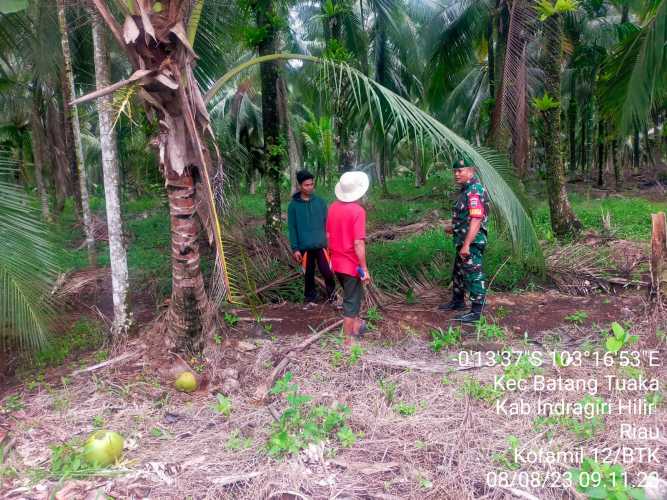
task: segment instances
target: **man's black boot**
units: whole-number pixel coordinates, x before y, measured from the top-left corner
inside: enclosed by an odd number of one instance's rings
[[[483,308],[483,304],[473,303],[470,312],[455,317],[454,319],[462,322],[468,324],[474,323],[480,320]]]
[[[465,301],[463,297],[453,297],[449,303],[443,303],[437,308],[442,311],[462,310],[465,309]]]

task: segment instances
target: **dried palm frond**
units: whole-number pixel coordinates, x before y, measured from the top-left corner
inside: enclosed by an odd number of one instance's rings
[[[51,295],[59,301],[66,302],[71,299],[80,295],[84,290],[88,290],[99,283],[110,279],[110,268],[105,267],[103,268],[94,268],[68,272],[59,276],[51,291]]]
[[[548,276],[561,292],[573,295],[587,295],[600,288],[608,292],[610,291],[609,278],[609,265],[599,250],[582,244],[574,244],[558,248],[546,257],[546,271]]]

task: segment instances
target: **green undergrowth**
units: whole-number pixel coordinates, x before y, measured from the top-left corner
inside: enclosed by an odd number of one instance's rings
[[[382,288],[391,289],[401,285],[402,278],[399,270],[403,270],[413,277],[423,274],[427,278],[446,287],[451,281],[451,272],[454,256],[454,246],[450,237],[444,238],[442,231],[438,228],[400,240],[371,243],[368,248],[368,262],[375,284]],[[505,240],[499,240],[491,233],[485,256],[485,272],[487,276],[487,282],[494,278],[493,289],[509,290],[525,286],[530,283],[537,282],[539,278],[527,262],[514,258],[507,259],[511,254],[511,243]]]
[[[123,213],[128,244],[128,258],[131,280],[140,288],[149,286],[157,301],[169,296],[171,286],[169,217],[166,196],[158,194],[124,202]],[[368,245],[369,266],[376,286],[389,290],[403,285],[401,276],[404,272],[413,277],[423,274],[432,281],[443,286],[449,285],[454,251],[451,236],[444,237],[441,228],[435,227],[422,233],[398,240],[375,241]],[[455,189],[448,172],[441,172],[429,179],[425,186],[415,189],[412,178],[397,178],[388,180],[388,197],[377,186],[368,195],[368,232],[390,225],[415,223],[422,220],[435,209],[442,218],[448,218]],[[650,202],[640,198],[620,197],[594,199],[574,192],[571,196],[572,206],[587,230],[604,231],[603,215],[608,212],[613,236],[620,238],[646,241],[651,234],[650,213],[667,209],[667,203]],[[511,256],[511,243],[504,237],[500,237],[492,220],[485,260],[487,283],[493,279],[492,288],[498,290],[513,290],[529,288],[542,281],[536,273],[537,265]],[[83,229],[75,226],[75,213],[70,200],[55,230],[55,237],[60,248],[60,263],[63,270],[87,268],[86,248],[75,249],[83,242]],[[254,219],[258,222],[247,229],[251,234],[263,232],[264,192],[261,186],[255,195],[243,194],[234,199],[228,212],[233,218]],[[530,196],[538,238],[553,241],[549,225],[548,207],[543,195]],[[102,266],[109,265],[107,242],[98,242],[98,263]],[[317,186],[317,193],[330,203],[334,200],[333,184]],[[91,205],[97,216],[104,217],[103,198],[92,196]],[[301,294],[300,287],[283,291],[291,299],[298,300]],[[288,192],[282,192],[282,205],[285,212],[290,199]]]
[[[64,334],[57,336],[52,336],[49,343],[39,351],[34,354],[34,365],[38,368],[43,368],[51,366],[58,366],[62,365],[66,358],[73,354],[101,347],[105,338],[104,328],[100,323],[86,318],[81,318],[74,323]]]
[[[592,199],[580,194],[572,193],[570,198],[574,211],[586,230],[593,230],[604,233],[603,214],[609,214],[612,235],[617,238],[639,241],[649,241],[651,234],[651,219],[650,214],[660,211],[667,211],[667,202],[651,202],[645,199],[636,197],[614,197],[598,199]],[[540,238],[547,239],[551,236],[548,207],[546,203],[542,203],[535,209],[534,214],[535,225]]]

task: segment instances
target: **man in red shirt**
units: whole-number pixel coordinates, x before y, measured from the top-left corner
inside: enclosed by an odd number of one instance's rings
[[[343,289],[343,306],[345,345],[350,346],[353,337],[359,338],[365,332],[365,324],[360,318],[360,310],[363,293],[362,282],[369,282],[370,278],[366,262],[365,243],[365,235],[366,212],[359,202],[369,188],[369,177],[363,172],[353,171],[344,173],[335,187],[336,201],[329,207],[326,228],[332,267]]]

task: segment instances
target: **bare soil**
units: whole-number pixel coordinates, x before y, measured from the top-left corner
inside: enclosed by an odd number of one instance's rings
[[[643,374],[667,384],[667,368],[664,363],[665,342],[655,333],[667,327],[664,316],[644,303],[642,293],[570,297],[552,291],[517,294],[494,293],[489,298],[487,315],[508,330],[507,341],[477,342],[470,326],[461,345],[435,354],[429,347],[430,329],[450,325],[451,315],[436,311],[448,292],[434,289],[411,304],[392,304],[379,311],[383,318],[361,342],[364,352],[357,364],[334,363],[335,351],[347,356],[335,340],[336,331],[292,358],[288,367],[303,394],[311,395],[318,405],[346,404],[351,410],[349,425],[358,436],[355,444],[345,449],[334,438],[285,459],[270,458],[265,450],[275,417],[285,408],[285,401],[272,395],[268,406],[253,400],[254,391],[289,350],[319,328],[339,318],[340,312],[330,305],[274,304],[261,308],[262,323],[255,323],[251,314],[239,311],[240,320],[208,360],[177,359],[157,351],[165,344],[155,328],[128,342],[125,351],[139,354],[109,368],[72,376],[72,368],[96,364],[92,354],[80,356],[76,365],[48,369],[44,381],[31,385],[28,378],[4,387],[5,395],[19,395],[23,408],[0,412],[0,438],[9,449],[0,465],[0,494],[1,498],[58,499],[91,499],[101,495],[124,498],[322,499],[326,498],[383,499],[508,499],[527,494],[542,499],[580,499],[573,486],[505,486],[494,483],[495,472],[508,472],[498,457],[507,455],[509,436],[517,436],[522,448],[554,450],[583,446],[588,450],[648,445],[639,438],[619,437],[620,425],[629,418],[608,416],[603,430],[584,441],[562,428],[555,429],[556,438],[534,428],[533,416],[509,416],[463,389],[472,379],[488,385],[503,369],[497,366],[471,368],[460,364],[460,350],[494,350],[503,347],[546,353],[545,337],[557,332],[563,349],[576,350],[586,341],[600,342],[600,329],[606,330],[610,321],[629,319],[632,332],[642,337],[637,349],[658,351],[660,365],[649,367],[643,358]],[[82,442],[101,418],[104,427],[121,432],[127,440],[122,460],[105,474],[64,480],[48,471],[52,463],[50,445]],[[604,375],[621,373],[619,367],[587,366],[563,368],[544,366],[544,375],[604,380]],[[173,390],[173,374],[186,364],[201,370],[199,390],[189,395]],[[623,465],[632,480],[655,470],[665,478],[665,450],[663,445],[655,462],[632,460]],[[658,429],[664,442],[667,404],[651,415],[628,419],[639,426]],[[563,474],[576,464],[520,463],[515,472]],[[633,397],[643,401],[645,391],[622,391],[601,387],[598,395],[612,402]],[[447,370],[447,375],[382,365],[395,359]],[[211,409],[218,392],[226,392],[234,404],[229,418]],[[531,390],[505,393],[509,402],[534,401],[544,395]],[[548,399],[580,400],[586,391],[549,394]],[[106,311],[104,285],[94,295],[84,295],[86,301],[95,298],[100,311]],[[379,387],[380,380],[397,384],[393,401]],[[580,325],[564,318],[583,310],[588,316]],[[224,383],[236,376],[241,387],[223,391]],[[401,415],[399,404],[414,408],[414,413]],[[233,376],[219,374],[230,368],[237,372]]]

